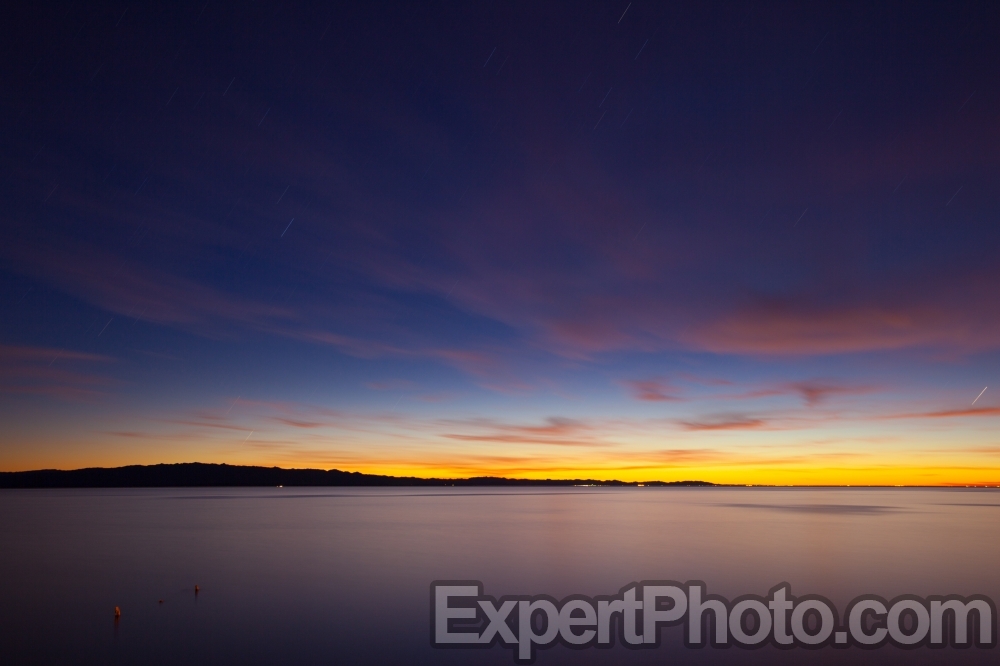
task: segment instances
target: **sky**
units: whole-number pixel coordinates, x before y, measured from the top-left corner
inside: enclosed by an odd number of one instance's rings
[[[202,461],[419,476],[697,480],[743,484],[1000,484],[1000,39],[1000,6],[989,2],[619,3],[155,3],[115,4],[13,3],[0,10],[0,471]]]

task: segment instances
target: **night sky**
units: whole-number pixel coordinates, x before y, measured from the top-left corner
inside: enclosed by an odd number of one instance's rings
[[[988,2],[666,3],[603,3],[158,3],[116,5],[13,3],[2,9],[0,107],[0,470],[192,461],[331,468],[388,474],[701,480],[740,483],[1000,483],[1000,5]]]

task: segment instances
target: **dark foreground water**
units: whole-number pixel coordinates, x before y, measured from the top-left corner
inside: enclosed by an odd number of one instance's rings
[[[843,609],[851,598],[868,592],[891,598],[901,594],[985,594],[1000,601],[1000,492],[979,490],[841,489],[358,489],[0,490],[0,664],[41,664],[514,664],[512,651],[501,647],[481,651],[435,650],[430,645],[429,584],[435,579],[479,579],[491,595],[545,593],[553,596],[613,594],[629,582],[647,579],[704,580],[710,591],[731,598],[748,593],[765,594],[776,582],[789,581],[795,594],[820,593]],[[999,663],[1000,649],[804,650],[685,649],[678,627],[665,629],[663,647],[649,651],[551,648],[539,653],[536,664],[592,664]],[[115,605],[123,611],[118,623],[112,617]]]

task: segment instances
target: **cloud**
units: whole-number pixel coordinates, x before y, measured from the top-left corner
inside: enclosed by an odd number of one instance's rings
[[[53,363],[58,360],[101,362],[109,362],[114,359],[107,356],[70,350],[61,348],[57,349],[45,347],[0,345],[0,364],[4,364],[21,361],[43,361]]]
[[[788,395],[799,395],[807,406],[814,407],[823,403],[835,396],[862,395],[876,391],[875,387],[864,385],[848,385],[822,380],[808,380],[762,387],[739,394],[720,396],[729,399],[748,399]]]
[[[704,377],[687,372],[681,372],[676,375],[682,379],[689,382],[706,386],[730,386],[734,385],[734,382],[730,380],[720,378]]]
[[[681,335],[680,340],[687,346],[717,353],[734,354],[791,356],[826,355],[895,350],[919,347],[939,347],[967,350],[995,348],[997,342],[984,327],[963,312],[932,305],[882,307],[862,304],[838,306],[802,305],[793,301],[775,301],[740,310],[700,325],[692,331]]]
[[[742,400],[781,396],[799,396],[808,407],[818,406],[837,396],[863,395],[876,391],[877,387],[869,385],[854,385],[841,383],[835,380],[811,379],[799,381],[767,384],[739,392],[730,393],[726,392],[702,394],[698,397],[713,400]],[[648,380],[636,381],[629,380],[620,382],[629,388],[636,399],[651,401],[673,401],[690,399],[680,395],[682,390],[667,381],[659,380]],[[677,376],[690,383],[711,387],[732,387],[736,385],[733,381],[722,379],[705,379],[686,373],[678,373]]]
[[[884,418],[905,419],[914,419],[925,418],[936,419],[953,418],[976,417],[995,417],[1000,416],[1000,407],[987,407],[974,407],[946,410],[906,413],[888,416]]]
[[[467,434],[445,433],[442,437],[460,441],[505,444],[539,444],[555,446],[597,448],[611,446],[609,443],[576,439],[571,439],[544,437],[506,433]]]
[[[475,419],[458,423],[466,432],[444,432],[440,436],[451,440],[499,443],[506,444],[536,444],[578,447],[611,447],[613,443],[599,436],[592,425],[573,419],[550,417],[541,425],[506,424],[487,419]]]
[[[958,452],[977,454],[996,455],[1000,455],[1000,445],[995,446],[971,447],[962,449]],[[944,453],[954,454],[956,450],[948,450]]]
[[[310,429],[318,428],[331,425],[328,423],[317,421],[310,421],[295,419],[280,417],[272,417],[272,420],[279,423],[297,428]]]
[[[182,419],[166,419],[165,422],[174,424],[190,426],[198,428],[209,428],[242,432],[248,432],[251,428],[231,423],[216,423],[206,419]]]
[[[110,435],[116,437],[131,439],[137,439],[147,441],[157,441],[176,442],[179,438],[178,433],[174,432],[159,433],[140,431],[105,431],[104,434]]]
[[[123,259],[99,247],[81,243],[71,251],[55,246],[38,246],[17,259],[25,264],[25,272],[53,282],[67,292],[110,312],[169,326],[211,337],[231,334],[234,326],[262,330],[274,328],[278,323],[296,319],[298,315],[292,308],[272,305],[224,291],[207,285],[200,281],[179,276],[172,272]]]
[[[636,399],[643,401],[669,401],[680,400],[680,397],[676,395],[678,389],[665,382],[658,380],[627,380],[622,383],[630,389]]]
[[[80,369],[81,365],[106,364],[112,362],[112,358],[101,355],[64,349],[28,346],[0,345],[0,391],[11,394],[30,395],[39,395],[67,400],[91,400],[102,394],[106,388],[113,384],[113,379],[102,373]]]
[[[319,330],[304,330],[300,331],[287,328],[275,329],[269,331],[275,334],[321,344],[332,346],[348,355],[364,359],[371,359],[389,356],[403,357],[417,355],[410,351],[399,346],[372,340],[361,339]]]
[[[732,456],[732,454],[713,449],[675,449],[658,450],[648,453],[641,453],[642,457],[652,463],[660,465],[692,465],[713,463]]]
[[[501,392],[513,392],[531,390],[531,386],[515,377],[508,363],[503,362],[504,357],[511,358],[515,355],[508,349],[466,349],[415,345],[410,347],[363,339],[321,331],[298,332],[288,329],[273,332],[290,337],[330,345],[349,355],[366,359],[384,358],[423,359],[439,360],[475,378],[479,386]],[[385,384],[376,384],[373,388]]]
[[[790,385],[791,388],[801,395],[807,406],[815,406],[825,401],[832,396],[865,394],[871,392],[874,388],[866,386],[848,386],[810,381],[805,382],[797,382]]]
[[[734,414],[724,414],[697,421],[688,421],[684,420],[676,422],[683,428],[690,431],[738,430],[760,429],[767,424],[765,420],[744,415]]]

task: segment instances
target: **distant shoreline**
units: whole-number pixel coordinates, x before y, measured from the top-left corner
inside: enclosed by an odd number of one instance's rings
[[[267,487],[271,486],[306,487],[430,487],[457,486],[469,487],[498,486],[546,486],[559,487],[582,486],[632,487],[645,486],[718,486],[705,481],[650,482],[629,482],[614,480],[511,479],[502,477],[476,477],[459,479],[400,477],[334,470],[302,469],[198,463],[178,463],[174,464],[138,465],[110,468],[89,468],[73,470],[41,470],[0,473],[0,488],[114,488],[137,487]]]
[[[986,484],[959,484],[924,486],[864,485],[807,485],[721,484],[696,480],[674,481],[635,481],[576,479],[525,479],[498,477],[477,477],[454,479],[386,476],[336,470],[302,469],[201,463],[177,463],[173,464],[137,465],[109,468],[88,468],[72,470],[38,470],[0,473],[0,489],[59,488],[133,488],[178,487],[443,487],[559,487],[589,486],[604,487],[713,487],[736,488],[744,487],[795,488],[992,488],[1000,487]]]

